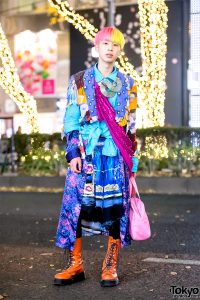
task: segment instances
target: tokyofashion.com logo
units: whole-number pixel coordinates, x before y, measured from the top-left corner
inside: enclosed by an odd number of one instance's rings
[[[197,298],[198,295],[200,295],[200,289],[197,287],[189,287],[179,286],[171,285],[170,287],[170,291],[174,297],[175,298]]]

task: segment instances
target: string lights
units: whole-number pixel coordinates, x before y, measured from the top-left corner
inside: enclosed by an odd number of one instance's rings
[[[8,96],[16,103],[20,111],[27,117],[27,122],[30,126],[30,132],[38,132],[37,119],[37,111],[36,100],[28,93],[24,89],[20,81],[10,49],[5,35],[2,28],[0,23],[0,55],[2,62],[2,66],[0,69],[0,85]]]
[[[142,155],[148,157],[149,160],[161,160],[164,158],[168,158],[169,152],[168,153],[167,143],[167,139],[164,137],[160,135],[157,136],[150,136],[145,138],[145,145],[144,149],[141,154]]]
[[[139,105],[144,107],[141,127],[148,127],[163,126],[165,117],[164,112],[164,105],[166,85],[165,86],[166,68],[166,44],[167,38],[166,34],[167,22],[167,13],[168,9],[164,1],[165,0],[138,0],[139,13],[140,19],[141,46],[142,60],[142,65],[143,69],[142,76],[139,76],[134,67],[128,60],[124,52],[117,63],[117,66],[121,71],[131,75],[137,83],[138,89],[138,93]],[[50,22],[55,23],[60,20],[65,20],[70,23],[84,35],[86,39],[93,40],[98,30],[89,21],[79,14],[69,5],[68,1],[54,0],[48,0],[51,8],[50,12],[53,16]]]
[[[164,1],[165,0],[138,0],[138,4],[140,19],[141,44],[142,64],[142,78],[139,89],[142,94],[142,100],[145,100],[146,116],[147,122],[143,120],[144,127],[164,126],[164,121],[165,117],[164,112],[164,107],[166,84],[165,85],[166,73],[166,55],[167,49],[166,45],[167,39],[166,31],[167,27],[167,15],[168,9]]]
[[[75,10],[69,5],[68,1],[61,2],[63,1],[59,0],[48,0],[50,5],[53,9],[51,12],[51,10],[48,12],[52,13],[57,12],[59,17],[60,15],[62,18],[70,23],[77,29],[88,39],[92,40],[95,36],[98,31],[98,29],[93,26],[89,21],[79,14],[75,12]],[[55,18],[53,18],[51,22],[55,23],[57,22],[56,15],[55,13]]]
[[[144,108],[143,112],[142,127],[146,127],[163,126],[165,117],[164,112],[164,105],[166,85],[165,86],[166,68],[166,44],[167,38],[166,34],[167,22],[167,13],[168,9],[164,0],[138,0],[138,4],[140,20],[141,48],[142,58],[142,76],[139,76],[134,67],[128,60],[124,53],[117,63],[117,67],[122,71],[130,75],[136,80],[138,88],[138,93],[139,105]],[[3,67],[0,71],[0,84],[7,94],[15,101],[19,108],[27,117],[33,131],[37,131],[37,113],[36,102],[33,97],[24,90],[19,80],[13,59],[5,36],[0,25],[0,53],[2,60]],[[63,19],[70,23],[85,36],[86,39],[93,40],[98,30],[89,21],[79,14],[69,5],[68,1],[54,0],[48,0],[51,8],[50,13],[55,12]],[[57,18],[52,18],[52,22],[56,22]]]

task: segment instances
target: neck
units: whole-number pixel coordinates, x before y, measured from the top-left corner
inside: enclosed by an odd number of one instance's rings
[[[106,63],[99,60],[98,63],[98,69],[104,77],[108,76],[111,72],[112,73],[114,65],[114,63]]]

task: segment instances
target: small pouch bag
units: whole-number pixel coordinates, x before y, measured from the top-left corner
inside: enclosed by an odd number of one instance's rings
[[[146,213],[144,203],[141,201],[136,182],[134,177],[132,176],[129,180],[130,196],[130,200],[129,227],[129,231],[130,235],[133,240],[145,240],[151,237],[151,231],[148,217]]]

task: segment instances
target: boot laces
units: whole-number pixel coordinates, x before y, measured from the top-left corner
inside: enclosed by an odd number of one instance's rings
[[[116,250],[118,253],[118,247],[117,243],[112,243],[108,253],[108,255],[106,255],[106,259],[105,264],[106,264],[106,268],[109,269],[112,267],[114,261],[115,263],[116,261],[114,257],[114,254]]]
[[[64,255],[64,270],[69,268],[73,266],[75,262],[74,259],[72,250],[71,252],[70,250],[68,255],[67,256],[67,252],[65,248]]]
[[[64,268],[63,268],[64,270],[68,269],[72,267],[76,264],[77,265],[81,265],[83,262],[81,255],[76,255],[76,260],[73,252],[74,251],[69,251],[67,255],[67,252],[65,248],[64,255]]]

